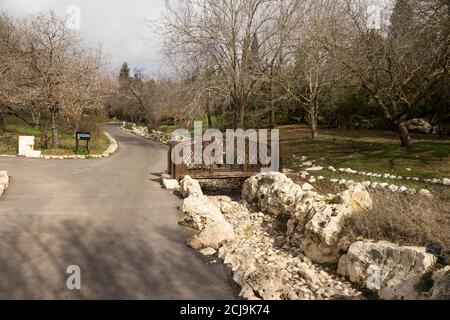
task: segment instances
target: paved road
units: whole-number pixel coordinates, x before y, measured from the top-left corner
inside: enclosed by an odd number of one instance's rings
[[[0,299],[235,299],[237,293],[228,270],[220,264],[214,264],[197,252],[186,247],[184,242],[189,232],[177,225],[180,215],[177,209],[180,201],[175,195],[160,188],[157,175],[165,169],[167,152],[164,147],[120,130],[117,126],[109,125],[106,129],[119,141],[119,151],[107,159],[83,160],[49,160],[14,158],[0,158],[0,170],[7,170],[11,178],[10,186],[0,201]],[[81,269],[81,291],[71,291],[66,288],[66,270],[69,265],[78,265]]]

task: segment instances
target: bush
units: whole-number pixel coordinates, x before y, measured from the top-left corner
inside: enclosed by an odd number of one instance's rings
[[[394,193],[378,191],[371,193],[373,201],[373,209],[359,214],[348,217],[345,222],[342,235],[342,240],[343,244],[348,245],[353,242],[357,237],[362,236],[367,239],[371,239],[376,241],[385,240],[403,245],[420,246],[425,246],[431,243],[439,244],[446,250],[450,250],[450,207],[447,201],[438,197],[433,198],[413,196],[406,196]],[[450,262],[446,257],[447,263]]]

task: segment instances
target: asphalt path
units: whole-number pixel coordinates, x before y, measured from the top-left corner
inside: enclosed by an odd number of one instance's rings
[[[109,125],[104,128],[119,141],[118,151],[109,158],[85,160],[51,160],[16,158],[0,158],[0,170],[7,170],[11,178],[10,186],[0,200],[0,299],[236,299],[238,290],[226,268],[186,246],[185,241],[190,232],[177,224],[181,217],[177,208],[181,202],[178,196],[160,188],[159,176],[166,168],[168,150],[164,146],[122,131],[115,125]],[[67,267],[75,264],[81,269],[81,290],[68,290],[67,285]]]

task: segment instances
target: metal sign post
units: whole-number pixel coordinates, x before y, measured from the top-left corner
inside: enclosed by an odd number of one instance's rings
[[[86,150],[89,152],[90,147],[89,142],[90,144],[91,134],[90,132],[76,132],[76,151],[79,151],[79,141],[86,141]]]

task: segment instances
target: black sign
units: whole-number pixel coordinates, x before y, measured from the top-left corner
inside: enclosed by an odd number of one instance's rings
[[[90,132],[76,132],[76,140],[86,141],[90,141],[91,137],[91,136]]]
[[[428,244],[426,248],[426,252],[434,255],[439,257],[442,256],[443,250],[444,249],[440,246],[435,244]]]

